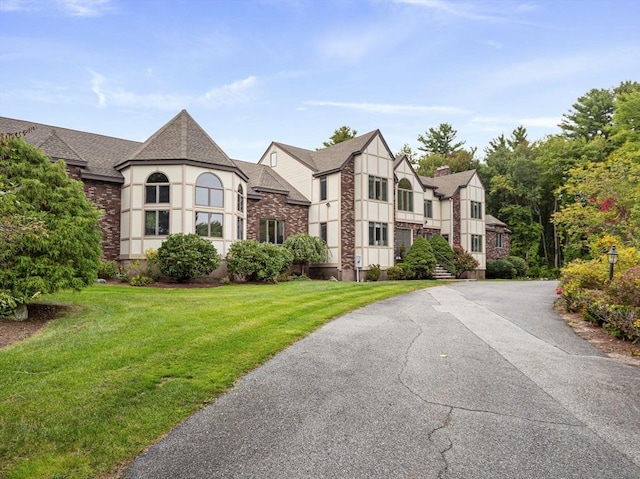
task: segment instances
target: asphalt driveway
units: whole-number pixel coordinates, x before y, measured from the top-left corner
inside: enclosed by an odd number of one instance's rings
[[[521,478],[640,479],[640,369],[608,358],[573,333],[553,310],[556,282],[464,282],[428,289],[377,303],[336,319],[240,380],[234,389],[175,429],[170,435],[138,458],[126,472],[124,478],[440,478]]]

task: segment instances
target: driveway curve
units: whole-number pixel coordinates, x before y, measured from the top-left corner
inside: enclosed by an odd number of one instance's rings
[[[438,478],[527,478],[636,479],[640,477],[640,369],[608,358],[572,332],[553,310],[556,282],[463,282],[427,289],[376,303],[341,317],[302,340],[240,380],[234,389],[183,423],[132,463],[123,477],[133,478]]]

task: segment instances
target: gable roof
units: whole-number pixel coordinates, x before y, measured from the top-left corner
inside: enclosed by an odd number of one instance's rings
[[[239,160],[232,160],[237,166],[248,178],[248,185],[249,189],[248,196],[252,196],[258,199],[261,197],[260,192],[269,192],[287,195],[287,202],[297,204],[309,205],[310,201],[305,196],[268,166]]]
[[[433,178],[424,176],[420,176],[420,179],[425,186],[431,188],[435,188],[437,194],[445,199],[451,198],[461,187],[466,187],[476,173],[476,169],[455,173]]]
[[[278,142],[273,142],[267,150],[268,152],[272,145],[274,145],[281,149],[297,160],[312,171],[315,177],[341,170],[350,159],[354,156],[362,153],[368,146],[376,136],[380,137],[391,158],[394,158],[379,130],[375,130],[370,132],[336,144],[329,147],[316,150],[310,150]]]
[[[23,136],[29,144],[42,149],[44,153],[53,160],[63,160],[68,164],[81,167],[81,177],[85,179],[97,179],[105,181],[119,182],[123,181],[122,175],[114,169],[115,165],[138,147],[140,143],[138,142],[48,125],[3,117],[0,117],[0,132],[7,133],[15,133],[24,131],[34,126],[36,127]]]
[[[115,167],[120,169],[134,162],[146,162],[187,161],[225,169],[236,169],[235,165],[227,155],[209,136],[191,116],[186,110],[183,110],[155,133]]]

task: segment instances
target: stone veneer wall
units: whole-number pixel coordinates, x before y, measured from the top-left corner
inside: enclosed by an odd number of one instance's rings
[[[120,253],[120,225],[121,203],[121,184],[112,182],[105,182],[93,180],[81,179],[81,168],[67,164],[67,171],[70,178],[84,182],[83,183],[85,194],[88,200],[94,203],[102,213],[100,222],[102,237],[103,260],[118,260]]]
[[[247,223],[246,227],[247,233],[246,239],[259,241],[260,223],[260,219],[271,219],[285,221],[285,226],[284,231],[285,239],[289,236],[300,233],[308,233],[308,221],[309,207],[305,205],[294,205],[286,202],[286,196],[282,194],[268,193],[260,193],[264,197],[259,200],[248,199],[247,204]]]
[[[461,245],[461,205],[460,194],[458,190],[452,198],[453,204],[453,219],[452,223],[453,235],[453,245]]]
[[[487,226],[486,231],[486,261],[493,261],[497,259],[502,259],[507,258],[510,254],[510,231],[504,226],[496,225],[491,227]],[[503,246],[500,248],[497,247],[497,234],[502,232],[502,240]]]
[[[346,279],[350,277],[355,269],[355,164],[353,157],[344,167],[341,172],[341,212],[340,225],[341,231],[340,235],[341,243],[341,263],[343,274]]]

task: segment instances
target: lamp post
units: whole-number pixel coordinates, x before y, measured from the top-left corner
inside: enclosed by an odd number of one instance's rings
[[[609,281],[611,282],[613,278],[614,266],[614,264],[616,264],[618,260],[618,253],[615,245],[612,245],[609,251],[607,252],[607,256],[609,264]]]

